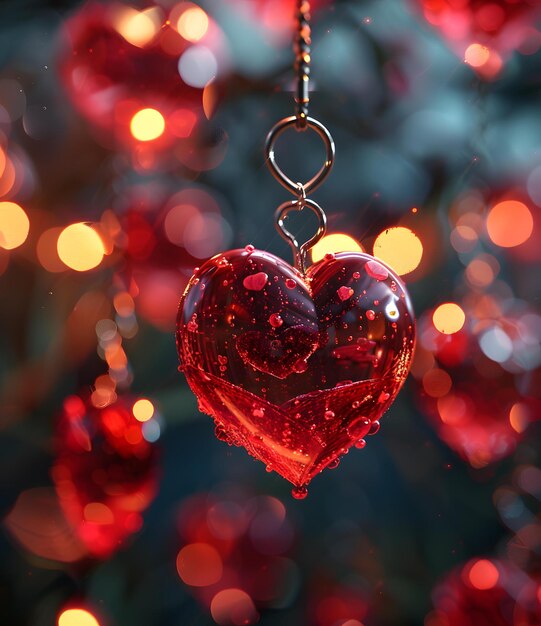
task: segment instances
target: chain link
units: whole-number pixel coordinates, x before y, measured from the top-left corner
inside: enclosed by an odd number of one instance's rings
[[[297,76],[297,80],[295,96],[295,112],[297,129],[304,130],[307,128],[307,122],[310,98],[309,91],[310,66],[311,58],[311,49],[310,4],[309,0],[298,0],[297,23],[297,30],[294,43],[295,63],[295,71]]]
[[[326,231],[326,216],[324,210],[315,202],[307,197],[308,193],[312,192],[327,178],[334,163],[335,151],[334,142],[327,128],[317,120],[309,117],[309,84],[311,56],[310,0],[297,0],[297,28],[294,44],[295,62],[294,67],[297,83],[294,97],[295,103],[295,115],[283,119],[277,122],[268,133],[265,146],[268,167],[275,178],[297,198],[280,205],[275,214],[276,227],[283,239],[288,242],[293,251],[296,268],[303,274],[305,273],[307,251],[323,237]],[[325,161],[318,172],[307,182],[296,182],[285,174],[276,161],[275,144],[279,136],[290,128],[294,128],[299,131],[310,129],[318,134],[323,141],[326,153]],[[288,230],[285,224],[288,215],[292,210],[301,211],[305,208],[311,210],[318,218],[318,227],[316,233],[307,241],[300,245],[293,233]]]

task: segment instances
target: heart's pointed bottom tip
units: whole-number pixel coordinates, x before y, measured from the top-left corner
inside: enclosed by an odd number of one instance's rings
[[[306,486],[302,485],[304,486],[297,486],[292,489],[291,493],[293,498],[298,500],[302,500],[306,498],[308,494],[308,490]]]

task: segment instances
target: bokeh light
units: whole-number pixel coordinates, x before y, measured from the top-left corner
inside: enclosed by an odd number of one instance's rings
[[[327,253],[349,252],[358,251],[363,252],[362,246],[352,237],[346,234],[340,233],[333,233],[323,237],[322,239],[311,248],[312,261],[315,263],[323,259]]]
[[[187,85],[197,88],[203,88],[216,77],[218,70],[218,63],[212,50],[203,45],[194,45],[187,49],[180,58],[178,64],[178,70],[181,77]]]
[[[509,414],[509,422],[512,428],[518,433],[522,433],[526,430],[529,425],[531,421],[530,411],[525,403],[517,402],[511,408]]]
[[[39,237],[36,248],[37,257],[43,268],[49,272],[56,273],[66,271],[66,266],[61,260],[58,254],[57,245],[58,239],[63,229],[62,227],[56,227],[45,230]]]
[[[492,283],[498,274],[500,267],[498,262],[495,257],[487,254],[482,254],[473,259],[468,265],[465,272],[468,282],[475,287],[486,287]]]
[[[477,561],[471,566],[467,575],[468,582],[475,588],[479,590],[487,590],[493,588],[498,583],[499,577],[499,573],[497,567],[491,562],[485,559],[482,559]]]
[[[130,125],[130,129],[133,137],[139,141],[145,142],[152,141],[160,137],[164,133],[165,127],[165,120],[163,116],[158,110],[151,108],[146,108],[138,111],[132,118]]]
[[[98,621],[89,611],[78,608],[73,608],[71,609],[67,609],[61,612],[58,618],[58,626],[100,626]]]
[[[131,44],[138,47],[144,47],[153,39],[160,29],[161,13],[159,7],[152,7],[140,12],[127,6],[123,6],[118,12],[114,25],[118,33]]]
[[[91,555],[100,558],[108,558],[122,546],[129,536],[140,530],[143,524],[142,514],[152,501],[156,492],[157,471],[156,462],[156,450],[142,435],[143,425],[135,420],[131,411],[132,403],[122,398],[104,408],[94,407],[90,398],[83,399],[71,396],[66,399],[63,412],[58,423],[56,440],[58,452],[51,473],[62,509],[79,539]],[[114,371],[108,373],[113,378]]]
[[[204,543],[193,543],[183,547],[178,554],[176,562],[178,573],[183,582],[190,586],[199,587],[204,587],[212,585],[220,581],[223,571],[223,567],[222,560],[218,551],[212,545]]]
[[[96,267],[100,264],[105,253],[104,245],[100,236],[92,227],[85,223],[81,222],[69,226],[63,229],[58,238],[57,245],[57,251],[61,260],[66,266],[77,271],[87,271]]]
[[[231,588],[219,591],[212,600],[210,608],[213,619],[221,626],[242,626],[252,624],[258,621],[259,617],[258,613],[250,596],[243,590],[236,588]]]
[[[486,64],[489,59],[490,55],[490,51],[487,47],[477,43],[473,43],[466,49],[464,58],[465,62],[475,68],[480,67]]]
[[[0,247],[9,250],[19,247],[25,242],[28,236],[30,224],[29,219],[23,208],[13,202],[0,202]]]
[[[374,243],[373,252],[374,256],[382,260],[400,275],[404,275],[410,273],[418,267],[421,261],[423,253],[423,246],[420,240],[414,232],[408,228],[404,227],[395,227],[386,230],[379,234]]]
[[[528,240],[533,230],[533,217],[530,210],[524,203],[514,200],[505,200],[493,206],[488,215],[486,225],[488,234],[493,243],[501,247],[505,248],[518,246]]]
[[[465,320],[465,314],[461,307],[454,303],[444,303],[435,310],[432,317],[434,326],[438,331],[444,334],[453,334],[459,331],[464,326]]]
[[[193,6],[186,9],[180,16],[177,23],[177,29],[180,35],[190,42],[197,42],[207,33],[209,26],[209,22],[208,17],[204,10],[197,6]]]
[[[425,373],[422,380],[424,390],[430,397],[439,398],[447,395],[451,389],[452,385],[452,380],[448,373],[445,370],[437,368],[432,368]]]
[[[145,422],[149,420],[153,417],[155,410],[153,403],[149,400],[145,398],[141,398],[135,402],[132,408],[132,412],[134,416],[137,420],[141,422]]]
[[[4,171],[6,163],[6,158],[7,160],[6,154],[3,148],[0,145],[0,177],[1,177]]]

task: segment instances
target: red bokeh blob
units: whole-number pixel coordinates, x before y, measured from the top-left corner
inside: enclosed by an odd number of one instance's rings
[[[463,626],[533,626],[541,623],[541,599],[539,595],[539,584],[519,569],[509,563],[496,560],[475,559],[449,573],[433,592],[434,609],[425,619],[425,626],[448,626],[452,625]]]
[[[282,502],[276,498],[264,496],[251,498],[237,492],[226,492],[222,494],[201,495],[195,496],[183,503],[178,515],[178,528],[182,543],[176,562],[179,577],[198,601],[208,609],[217,623],[222,625],[252,624],[258,621],[260,609],[282,607],[285,600],[294,596],[298,574],[298,567],[289,557],[294,541],[294,529]]]
[[[135,419],[130,409],[131,403],[120,400],[110,406],[98,409],[78,396],[69,396],[64,403],[64,410],[58,423],[56,443],[57,453],[52,470],[52,476],[63,511],[80,539],[93,557],[106,558],[118,549],[127,537],[140,529],[142,525],[142,514],[154,498],[157,487],[156,451],[154,445],[146,441],[143,435],[143,425]]]
[[[432,311],[428,311],[419,321],[419,343],[413,373],[417,383],[415,388],[419,405],[432,423],[441,439],[474,467],[479,468],[510,455],[524,436],[529,424],[538,418],[541,405],[539,382],[541,353],[535,352],[534,345],[541,319],[535,312],[518,306],[517,311],[502,315],[495,301],[472,294],[463,305],[466,315],[466,325],[458,332],[447,335],[437,331],[432,321]],[[490,315],[481,311],[488,301],[495,307]]]
[[[535,26],[536,19],[541,15],[541,7],[538,0],[466,0],[458,2],[454,0],[413,0],[415,5],[419,6],[427,22],[438,29],[454,51],[485,79],[495,78],[501,70],[502,64],[510,53],[517,50],[525,54],[534,54],[541,45],[541,34]]]
[[[179,294],[183,291],[194,268],[204,260],[228,246],[231,228],[221,213],[220,207],[214,196],[202,186],[191,186],[172,194],[166,184],[133,185],[123,192],[115,207],[116,212],[114,224],[111,228],[111,236],[124,254],[124,263],[118,274],[118,278],[134,298],[137,314],[161,330],[171,332],[174,328],[178,307]]]
[[[197,22],[191,21],[191,30],[179,32],[178,20],[182,17],[174,8],[170,15],[158,5],[150,4],[138,11],[128,4],[91,1],[85,4],[66,21],[63,29],[58,62],[61,80],[74,106],[98,131],[101,140],[108,145],[124,145],[136,152],[140,162],[152,161],[152,153],[174,145],[191,135],[198,119],[204,116],[203,90],[222,70],[227,57],[223,35],[212,19],[204,17],[206,28],[199,28]],[[131,127],[134,116],[145,109],[153,109],[163,118],[164,128],[156,128],[152,119],[142,121],[138,130]],[[192,10],[196,6],[187,2],[182,5],[182,10]]]

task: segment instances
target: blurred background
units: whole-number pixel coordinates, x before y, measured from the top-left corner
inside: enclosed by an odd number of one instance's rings
[[[541,625],[541,441],[541,307],[541,24],[539,0],[313,0],[312,115],[329,127],[338,148],[335,169],[314,197],[328,213],[329,234],[312,253],[315,260],[332,251],[362,249],[384,260],[405,278],[418,316],[418,350],[408,383],[384,419],[381,432],[312,482],[306,501],[292,500],[288,483],[240,450],[215,439],[212,420],[201,413],[178,368],[173,332],[178,300],[194,268],[219,251],[251,244],[291,260],[290,251],[274,229],[273,210],[289,197],[266,170],[263,152],[264,136],[277,120],[292,113],[294,0],[110,1],[4,0],[0,7],[0,520],[0,623],[12,626],[308,625],[313,626],[528,626]],[[323,148],[311,134],[290,133],[277,143],[278,161],[294,180],[309,178],[323,160]],[[304,214],[296,227],[308,239],[314,225]]]

